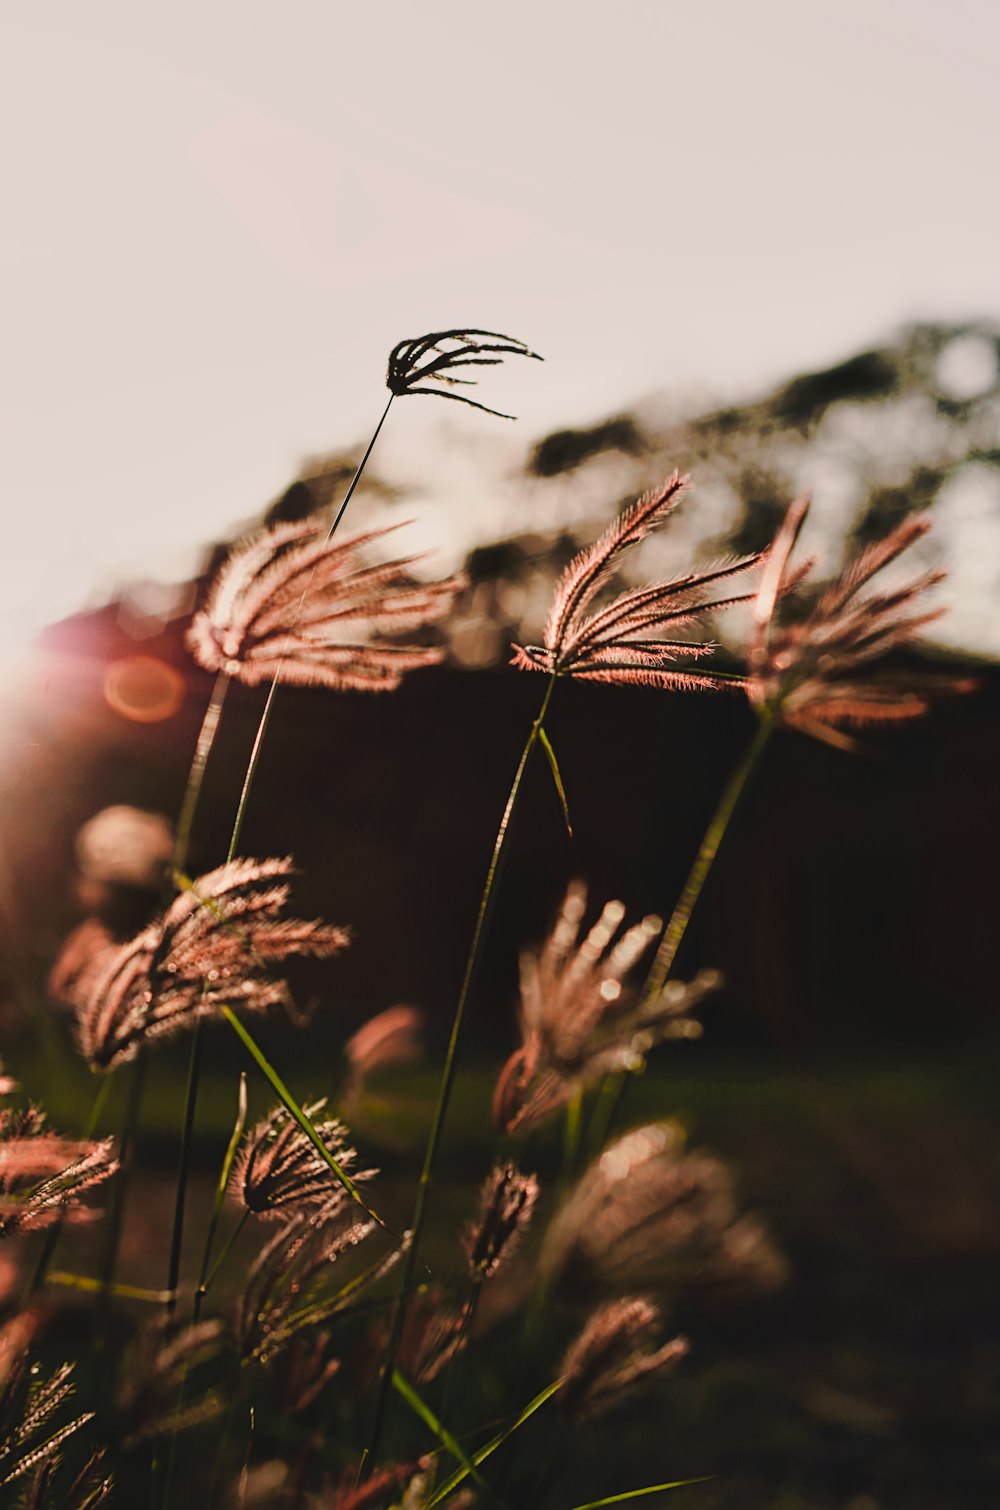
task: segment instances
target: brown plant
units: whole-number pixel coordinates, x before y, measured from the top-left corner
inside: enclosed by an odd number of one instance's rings
[[[112,1139],[94,1141],[69,1140],[46,1130],[44,1114],[34,1106],[18,1110],[0,1108],[0,1238],[47,1228],[57,1220],[86,1221],[96,1214],[82,1202],[83,1193],[110,1178],[118,1168]]]
[[[99,973],[85,973],[75,1004],[81,1049],[92,1065],[108,1070],[133,1058],[142,1042],[179,1031],[201,1018],[217,1015],[223,1006],[255,1011],[290,1002],[286,983],[270,975],[270,964],[295,956],[326,957],[340,952],[350,940],[346,930],[319,922],[282,917],[289,893],[290,858],[262,860],[244,859],[229,862],[198,879],[170,905],[164,916],[106,958]]]
[[[646,1299],[631,1297],[608,1302],[593,1313],[565,1356],[560,1370],[564,1383],[559,1395],[560,1408],[576,1419],[593,1418],[618,1403],[636,1386],[651,1375],[673,1367],[689,1352],[686,1338],[677,1337],[657,1348],[653,1346],[659,1315],[657,1308]]]
[[[621,513],[605,533],[570,562],[559,583],[545,628],[543,646],[514,646],[513,664],[519,668],[584,679],[678,690],[715,690],[733,680],[711,673],[670,667],[679,656],[697,660],[710,655],[716,646],[709,642],[692,642],[671,638],[676,630],[706,614],[746,600],[748,595],[712,600],[713,586],[757,565],[763,557],[759,554],[744,557],[701,574],[691,574],[624,592],[603,609],[589,615],[586,611],[595,595],[606,585],[623,552],[641,541],[675,509],[687,480],[675,472],[662,486],[648,492]]]
[[[507,1133],[536,1126],[561,1110],[578,1090],[594,1084],[606,1074],[637,1070],[653,1044],[668,1038],[697,1036],[701,1027],[690,1015],[692,1008],[721,983],[716,971],[704,971],[689,985],[671,982],[647,998],[629,990],[625,977],[660,934],[661,919],[650,915],[615,938],[626,912],[621,901],[609,902],[582,942],[578,939],[587,904],[586,886],[577,881],[569,886],[557,921],[540,951],[527,951],[521,956],[521,1044],[500,1073],[494,1101],[494,1121],[499,1131]]]
[[[853,749],[857,744],[842,728],[912,719],[926,713],[935,694],[972,690],[971,679],[918,670],[872,669],[872,662],[913,640],[922,628],[939,618],[945,609],[922,607],[923,598],[946,574],[928,570],[895,588],[878,592],[865,591],[874,577],[929,532],[932,523],[926,515],[906,519],[882,540],[866,547],[849,560],[838,577],[822,591],[804,614],[794,618],[788,607],[813,566],[811,560],[792,570],[789,561],[809,510],[810,499],[799,498],[791,502],[771,550],[754,605],[755,630],[749,656],[751,675],[747,685],[751,700],[777,720],[838,747]]]
[[[629,1133],[609,1146],[587,1170],[556,1215],[547,1232],[540,1260],[542,1271],[574,1287],[627,1294],[639,1289],[668,1294],[690,1288],[754,1290],[773,1287],[784,1279],[785,1265],[762,1226],[752,1218],[738,1218],[730,1175],[720,1161],[705,1153],[685,1153],[679,1131],[671,1124],[651,1124]]]
[[[330,1216],[332,1199],[348,1200],[345,1189],[331,1190],[330,1167],[284,1107],[279,1105],[246,1137],[232,1169],[229,1190],[247,1211],[264,1218],[282,1219],[293,1209],[323,1208]],[[344,1172],[352,1171],[357,1159],[356,1151],[347,1145],[347,1128],[333,1117],[317,1122],[316,1115],[326,1104],[321,1100],[303,1109],[321,1140]],[[351,1175],[355,1183],[371,1178],[372,1170]]]
[[[462,1239],[472,1280],[484,1280],[492,1277],[515,1252],[532,1217],[539,1189],[535,1176],[522,1174],[513,1164],[508,1162],[494,1167],[484,1184],[479,1219],[467,1227]]]
[[[389,358],[386,382],[393,395],[435,396],[461,402],[501,418],[514,418],[466,396],[448,390],[456,386],[475,386],[475,378],[454,376],[455,368],[500,365],[505,356],[513,355],[542,360],[521,341],[487,330],[454,328],[403,340],[394,347]]]
[[[345,690],[389,691],[398,687],[405,671],[438,663],[444,652],[435,646],[400,643],[395,637],[436,623],[448,613],[465,580],[458,576],[425,584],[408,570],[419,557],[365,565],[362,549],[400,526],[371,531],[344,539],[332,539],[324,525],[309,520],[279,525],[253,534],[232,550],[214,581],[204,608],[193,617],[186,643],[199,664],[211,671],[221,671],[251,686],[280,676],[286,682]]]

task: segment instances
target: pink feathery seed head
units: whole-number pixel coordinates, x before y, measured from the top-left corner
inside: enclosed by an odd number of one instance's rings
[[[271,976],[269,965],[294,956],[329,957],[342,951],[350,941],[349,931],[323,923],[283,917],[293,862],[288,858],[233,860],[201,877],[175,899],[164,915],[110,955],[100,973],[85,976],[74,1002],[81,1050],[93,1066],[108,1070],[135,1057],[141,1042],[189,1027],[197,1018],[217,1016],[223,1006],[258,1012],[290,1000],[286,983]]]
[[[594,1312],[565,1356],[560,1372],[565,1381],[559,1397],[560,1409],[577,1419],[593,1418],[620,1401],[647,1377],[674,1367],[690,1351],[686,1339],[677,1337],[657,1349],[654,1344],[659,1318],[658,1309],[644,1298],[632,1297],[609,1302]]]
[[[393,1066],[415,1062],[421,1055],[420,1036],[424,1015],[415,1007],[400,1004],[381,1012],[360,1027],[345,1043],[344,1050],[354,1081],[359,1081],[376,1071]]]
[[[746,1229],[747,1218],[738,1217],[731,1177],[723,1163],[705,1152],[685,1152],[680,1131],[670,1123],[641,1127],[610,1144],[585,1173],[557,1213],[546,1234],[540,1259],[541,1271],[571,1287],[629,1293],[638,1289],[670,1294],[693,1286],[738,1291],[782,1282],[785,1265],[759,1222]]]
[[[406,671],[438,663],[444,654],[438,646],[400,642],[399,637],[435,624],[446,616],[466,581],[460,574],[437,582],[420,582],[410,570],[420,557],[366,564],[363,549],[402,526],[398,524],[345,538],[332,538],[325,526],[308,519],[257,532],[234,548],[218,573],[203,609],[193,618],[186,640],[193,656],[207,671],[222,671],[252,686],[279,675],[287,682],[343,690],[395,690]]]
[[[680,658],[697,661],[713,654],[713,643],[675,639],[676,631],[708,614],[746,600],[746,595],[713,597],[718,585],[760,563],[760,554],[730,561],[700,573],[691,573],[622,593],[602,609],[590,614],[586,611],[597,593],[607,584],[623,552],[639,542],[668,517],[676,506],[687,480],[676,473],[659,488],[649,491],[623,512],[593,545],[582,550],[568,565],[557,587],[541,646],[513,646],[512,662],[518,669],[535,670],[582,679],[659,687],[668,690],[716,690],[730,679],[670,664]]]
[[[754,606],[755,634],[748,653],[751,674],[747,687],[750,699],[784,723],[842,748],[856,748],[843,727],[912,719],[927,712],[934,695],[972,690],[975,681],[941,672],[883,670],[871,664],[910,642],[944,611],[939,608],[923,609],[921,600],[946,574],[925,570],[898,587],[880,592],[869,590],[873,578],[928,532],[931,520],[923,514],[905,520],[886,536],[851,557],[837,578],[820,593],[805,614],[795,618],[782,610],[808,574],[811,563],[792,569],[790,559],[809,508],[809,499],[799,498],[790,505],[770,551]]]
[[[339,1200],[345,1203],[350,1199],[342,1187],[331,1188],[331,1170],[314,1145],[282,1105],[277,1107],[246,1136],[232,1168],[229,1189],[245,1210],[265,1219],[283,1219],[294,1209],[323,1207],[332,1216],[332,1204]],[[352,1172],[357,1158],[356,1150],[347,1145],[347,1129],[337,1118],[315,1119],[326,1103],[322,1100],[304,1108],[322,1142],[343,1170],[351,1172],[355,1184],[373,1178],[374,1171]]]
[[[623,929],[626,909],[621,901],[608,902],[589,931],[580,938],[587,905],[586,886],[575,880],[569,887],[556,922],[541,949],[524,951],[521,961],[521,1044],[502,1071],[494,1099],[494,1120],[499,1132],[508,1133],[537,1126],[559,1111],[577,1091],[593,1084],[607,1074],[638,1070],[652,1046],[667,1039],[696,1036],[701,1030],[691,1015],[695,1006],[722,983],[716,971],[704,971],[690,984],[673,982],[653,996],[643,995],[627,979],[662,931],[662,921],[653,914]]]
[[[110,1178],[119,1169],[112,1139],[85,1141],[67,1139],[46,1130],[44,1114],[34,1106],[19,1110],[0,1108],[0,1237],[46,1228],[57,1220],[86,1221],[96,1214],[80,1200],[86,1191]]]
[[[491,1278],[516,1249],[531,1219],[538,1194],[538,1183],[535,1177],[521,1173],[513,1163],[506,1163],[495,1166],[483,1186],[479,1219],[467,1227],[463,1237],[463,1243],[471,1276],[480,1280]]]
[[[505,357],[512,355],[537,360],[543,359],[519,340],[497,333],[475,328],[452,328],[401,341],[394,347],[389,356],[386,384],[394,396],[435,396],[463,403],[501,418],[513,417],[451,390],[457,387],[475,386],[475,378],[455,376],[456,369],[500,365]]]

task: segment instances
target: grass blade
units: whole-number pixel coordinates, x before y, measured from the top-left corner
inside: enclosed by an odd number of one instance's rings
[[[569,836],[573,837],[573,831],[569,813],[568,802],[555,751],[544,727],[539,727],[539,738],[548,760],[549,764],[561,805],[564,819]]]
[[[420,1419],[462,1467],[462,1477],[471,1475],[482,1489],[487,1489],[485,1482],[454,1436],[427,1405],[398,1369],[394,1367],[392,1375],[392,1385]]]
[[[195,1320],[199,1319],[201,1306],[207,1292],[209,1268],[213,1246],[237,1149],[245,1127],[247,1114],[247,1083],[245,1073],[241,1073],[236,1118],[221,1168],[205,1243],[202,1264],[195,1296]]]
[[[563,1383],[563,1379],[558,1379],[541,1391],[521,1412],[509,1428],[496,1436],[472,1455],[471,1462],[475,1467],[479,1466],[513,1435],[542,1405],[556,1393]],[[464,1480],[468,1475],[468,1471],[463,1467],[454,1473],[436,1492],[427,1504],[427,1510],[431,1510],[452,1493]]]
[[[621,1493],[573,1507],[573,1510],[600,1510],[604,1507],[624,1503],[641,1497],[690,1485],[710,1481],[711,1475],[684,1480],[667,1482]]]
[[[269,1082],[284,1106],[301,1130],[306,1135],[342,1186],[372,1220],[388,1231],[392,1231],[380,1216],[367,1205],[358,1188],[324,1144],[310,1119],[288,1090],[280,1076],[244,1025],[229,1007],[222,1007],[222,1015],[239,1037],[252,1058]]]

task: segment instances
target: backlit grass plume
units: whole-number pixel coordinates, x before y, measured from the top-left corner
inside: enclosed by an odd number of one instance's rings
[[[926,714],[935,694],[970,690],[973,682],[944,673],[872,668],[872,663],[913,639],[945,610],[923,606],[924,595],[946,575],[934,570],[921,572],[899,586],[878,592],[868,591],[872,579],[928,533],[932,521],[925,515],[905,520],[881,540],[852,556],[836,580],[826,587],[802,616],[788,610],[796,588],[807,578],[812,562],[791,569],[790,558],[810,507],[808,498],[792,501],[768,558],[754,606],[755,632],[749,656],[751,673],[748,690],[752,700],[779,721],[842,748],[855,747],[843,727],[907,720]]]
[[[85,1192],[109,1179],[119,1168],[111,1138],[99,1141],[69,1140],[47,1130],[43,1112],[30,1105],[23,1109],[0,1108],[0,1238],[26,1233],[50,1226],[58,1220],[84,1221],[95,1213],[81,1201]]]
[[[281,1219],[296,1210],[323,1208],[331,1215],[331,1203],[350,1200],[343,1188],[331,1190],[330,1167],[283,1106],[278,1106],[250,1132],[237,1156],[230,1180],[230,1191],[245,1210],[259,1217]],[[356,1151],[347,1144],[348,1133],[344,1124],[334,1118],[315,1119],[325,1103],[320,1101],[304,1108],[315,1130],[342,1170],[352,1171],[357,1159]],[[355,1182],[368,1178],[371,1172],[352,1175]]]
[[[173,902],[164,915],[112,954],[100,975],[87,977],[87,988],[76,1001],[79,1044],[93,1066],[108,1070],[133,1058],[142,1042],[177,1032],[201,1018],[216,1016],[223,1006],[258,1012],[290,1000],[286,982],[271,975],[270,966],[293,956],[326,957],[340,952],[350,940],[346,930],[317,921],[305,921],[282,916],[289,893],[290,858],[232,861],[199,878]]]
[[[363,549],[399,526],[367,532],[341,540],[331,539],[325,526],[310,520],[283,524],[256,533],[233,549],[214,581],[204,608],[194,616],[186,639],[198,664],[253,686],[281,675],[282,681],[341,690],[394,690],[406,671],[438,663],[444,653],[436,646],[398,643],[396,637],[438,622],[446,615],[465,581],[457,575],[431,584],[417,580],[409,569],[418,558],[365,564]]]
[[[474,1281],[481,1281],[492,1277],[516,1250],[532,1216],[539,1190],[538,1181],[534,1176],[524,1175],[513,1163],[496,1164],[484,1184],[478,1220],[467,1227],[462,1239],[470,1274]]]
[[[656,1349],[655,1338],[659,1316],[657,1308],[646,1299],[633,1297],[609,1302],[594,1312],[566,1354],[559,1373],[565,1381],[559,1396],[560,1409],[576,1419],[593,1418],[621,1402],[633,1389],[652,1375],[672,1368],[689,1352],[686,1338],[677,1337]]]
[[[584,679],[683,690],[713,690],[731,680],[711,673],[671,667],[678,658],[701,659],[713,653],[714,644],[674,639],[675,631],[707,613],[746,600],[747,595],[713,600],[715,585],[754,567],[762,558],[760,554],[743,557],[702,574],[692,574],[626,591],[597,613],[586,612],[594,597],[608,582],[622,554],[666,520],[678,502],[687,480],[675,472],[661,487],[648,492],[622,512],[606,532],[571,561],[560,580],[544,632],[543,646],[514,646],[513,664],[519,668]]]
[[[665,1038],[697,1036],[701,1029],[689,1012],[721,980],[715,971],[703,971],[690,986],[673,981],[655,993],[641,996],[627,984],[627,976],[661,933],[661,919],[650,915],[617,936],[626,912],[621,901],[610,901],[581,942],[580,931],[587,905],[586,887],[577,881],[569,886],[558,919],[540,951],[525,951],[521,960],[521,1043],[500,1074],[494,1102],[494,1120],[499,1131],[506,1133],[535,1127],[562,1109],[577,1091],[596,1083],[606,1074],[639,1069],[649,1048]]]
[[[671,1295],[691,1287],[731,1290],[771,1288],[784,1278],[785,1264],[758,1221],[738,1215],[731,1178],[724,1165],[707,1153],[684,1151],[680,1132],[671,1124],[654,1124],[635,1129],[609,1146],[587,1170],[556,1215],[547,1232],[540,1261],[543,1272],[580,1291],[604,1290],[621,1295],[643,1290]]]
[[[393,396],[435,396],[461,402],[501,418],[514,418],[450,389],[459,386],[475,386],[475,378],[455,376],[455,369],[500,365],[505,357],[513,355],[538,360],[543,360],[520,340],[486,330],[453,328],[403,340],[396,345],[390,354],[386,382]]]

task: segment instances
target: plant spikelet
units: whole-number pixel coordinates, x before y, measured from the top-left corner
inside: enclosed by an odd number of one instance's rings
[[[692,1287],[739,1290],[773,1287],[784,1279],[785,1265],[759,1222],[738,1217],[729,1173],[720,1161],[705,1153],[684,1153],[678,1131],[669,1123],[640,1127],[608,1146],[582,1177],[549,1226],[540,1260],[543,1271],[574,1287],[604,1289],[622,1295],[639,1289],[668,1294]]]
[[[283,1106],[278,1106],[248,1134],[234,1164],[229,1189],[246,1211],[263,1218],[282,1219],[295,1209],[324,1208],[328,1216],[332,1215],[331,1201],[349,1199],[343,1186],[331,1192],[330,1167]],[[322,1141],[343,1171],[352,1172],[357,1158],[356,1151],[347,1145],[347,1129],[338,1119],[315,1120],[326,1103],[322,1100],[303,1108]],[[355,1183],[371,1178],[371,1172],[351,1173]]]
[[[944,572],[926,571],[892,590],[866,591],[874,577],[929,532],[930,519],[915,515],[849,559],[839,576],[818,595],[806,613],[794,618],[787,605],[811,571],[811,561],[792,569],[789,561],[808,513],[809,499],[800,497],[790,504],[769,556],[754,606],[755,631],[749,655],[751,676],[747,686],[751,699],[781,722],[843,749],[857,747],[845,728],[908,720],[926,714],[935,695],[972,690],[974,681],[945,673],[872,668],[872,662],[913,641],[924,627],[939,618],[944,609],[926,609],[921,602],[927,591],[943,580]]]
[[[91,1065],[107,1070],[134,1058],[141,1043],[191,1026],[196,1019],[217,1015],[222,1006],[258,1012],[290,1000],[286,983],[270,975],[269,964],[294,956],[326,957],[340,952],[350,940],[346,930],[319,922],[282,918],[289,891],[290,859],[236,859],[199,878],[171,904],[164,916],[114,952],[97,975],[87,974],[75,1003],[80,1045]]]
[[[640,998],[627,984],[627,976],[657,938],[662,926],[660,918],[650,915],[618,935],[626,910],[620,901],[609,902],[581,942],[580,931],[587,905],[587,892],[581,881],[569,885],[558,919],[540,951],[525,951],[521,961],[521,1044],[500,1074],[494,1104],[494,1121],[503,1133],[535,1127],[562,1109],[577,1091],[593,1084],[609,1073],[638,1070],[651,1046],[664,1039],[697,1036],[701,1027],[690,1014],[703,997],[721,984],[717,971],[703,971],[689,986],[673,981],[653,996]]]
[[[435,396],[463,403],[501,418],[514,418],[452,390],[459,386],[475,386],[476,378],[455,376],[456,369],[500,365],[506,356],[513,355],[538,360],[543,360],[520,340],[486,330],[453,328],[403,340],[394,347],[389,357],[386,383],[393,395]]]
[[[690,1350],[686,1339],[677,1337],[656,1349],[653,1344],[658,1321],[658,1309],[646,1299],[630,1297],[609,1302],[594,1312],[565,1356],[560,1372],[565,1381],[559,1396],[560,1409],[577,1419],[593,1418],[618,1403],[634,1388],[652,1374],[673,1368]]]
[[[514,1253],[531,1219],[538,1194],[538,1180],[533,1176],[523,1174],[510,1162],[496,1165],[483,1186],[479,1219],[466,1229],[463,1239],[470,1274],[473,1280],[484,1280],[492,1277]]]
[[[10,1236],[47,1227],[58,1220],[85,1221],[95,1213],[81,1201],[84,1192],[110,1178],[118,1169],[112,1138],[94,1142],[66,1139],[45,1129],[45,1117],[35,1106],[22,1110],[0,1109],[0,1236]]]
[[[438,582],[421,582],[408,570],[418,558],[365,565],[363,550],[399,525],[335,540],[321,524],[311,520],[283,524],[258,532],[233,549],[215,579],[204,608],[194,616],[186,641],[197,662],[209,671],[221,671],[251,686],[280,676],[285,682],[344,690],[387,691],[396,689],[406,671],[438,663],[444,653],[436,646],[400,642],[398,637],[436,623],[446,616],[465,581],[457,575]]]
[[[657,687],[670,690],[714,690],[731,680],[706,672],[671,665],[679,658],[698,660],[713,654],[714,644],[675,639],[676,631],[708,613],[746,600],[746,596],[712,598],[717,584],[759,565],[761,554],[743,557],[701,574],[690,574],[624,592],[601,610],[587,614],[592,600],[608,582],[624,552],[641,541],[674,511],[687,480],[675,472],[662,486],[648,492],[623,511],[597,541],[577,554],[567,567],[557,587],[541,646],[514,646],[513,663],[518,668],[599,681]]]

